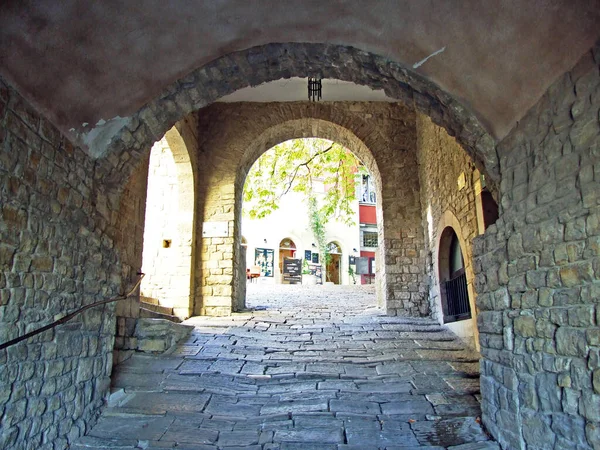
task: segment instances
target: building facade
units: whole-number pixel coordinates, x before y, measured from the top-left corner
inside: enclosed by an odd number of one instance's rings
[[[353,284],[354,280],[349,270],[350,256],[358,256],[359,240],[358,214],[359,208],[357,200],[352,203],[351,208],[354,212],[353,225],[348,225],[334,219],[329,220],[325,227],[325,234],[331,261],[327,265],[320,252],[310,224],[310,212],[304,195],[290,191],[279,201],[279,208],[263,219],[242,218],[242,235],[246,250],[246,268],[250,269],[254,266],[261,266],[261,275],[255,282],[270,284],[278,284],[283,282],[283,258],[290,258],[306,260],[306,265],[303,261],[303,272],[314,272],[319,265],[321,274],[317,281],[311,276],[304,276],[304,283],[314,283]],[[313,193],[318,199],[324,195],[325,187],[322,182],[315,181]]]

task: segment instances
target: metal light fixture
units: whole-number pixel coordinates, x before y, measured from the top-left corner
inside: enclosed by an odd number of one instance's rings
[[[322,79],[314,77],[316,78],[308,77],[308,99],[312,101],[319,100],[322,98]]]

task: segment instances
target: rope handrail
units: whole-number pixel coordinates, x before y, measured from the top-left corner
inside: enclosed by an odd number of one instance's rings
[[[138,273],[139,279],[131,290],[125,295],[103,300],[84,306],[73,312],[68,314],[61,318],[49,324],[30,332],[4,343],[0,344],[0,350],[10,347],[24,340],[60,325],[66,323],[74,317],[87,310],[94,307],[110,303],[127,299],[132,296],[141,283],[141,282],[145,275],[144,273]]]

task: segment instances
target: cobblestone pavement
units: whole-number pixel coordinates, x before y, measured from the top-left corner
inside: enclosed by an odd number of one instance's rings
[[[115,369],[113,385],[123,389],[111,397],[112,406],[105,408],[96,426],[72,448],[92,448],[296,450],[443,449],[467,450],[499,449],[498,445],[490,440],[479,424],[479,367],[477,355],[463,346],[450,332],[430,320],[387,317],[376,307],[373,286],[266,286],[248,284],[248,312],[220,318],[196,317],[187,321],[197,327],[189,339],[169,355],[153,356],[138,354]]]

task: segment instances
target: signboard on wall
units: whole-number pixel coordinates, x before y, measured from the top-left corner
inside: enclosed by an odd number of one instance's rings
[[[308,262],[312,261],[311,250],[305,250],[304,255],[304,259]]]
[[[312,263],[317,264],[319,263],[319,254],[317,253],[312,253]]]
[[[210,238],[223,237],[229,237],[229,229],[228,225],[229,225],[227,221],[223,221],[221,222],[203,222],[202,227],[202,237]]]
[[[356,271],[355,271],[357,274],[366,275],[370,273],[369,261],[369,257],[358,257],[355,259],[356,263]]]
[[[261,268],[261,276],[266,277],[273,277],[273,271],[274,251],[273,249],[255,248],[255,264]]]
[[[283,284],[302,284],[302,260],[298,259],[289,258],[285,258],[283,262]]]

